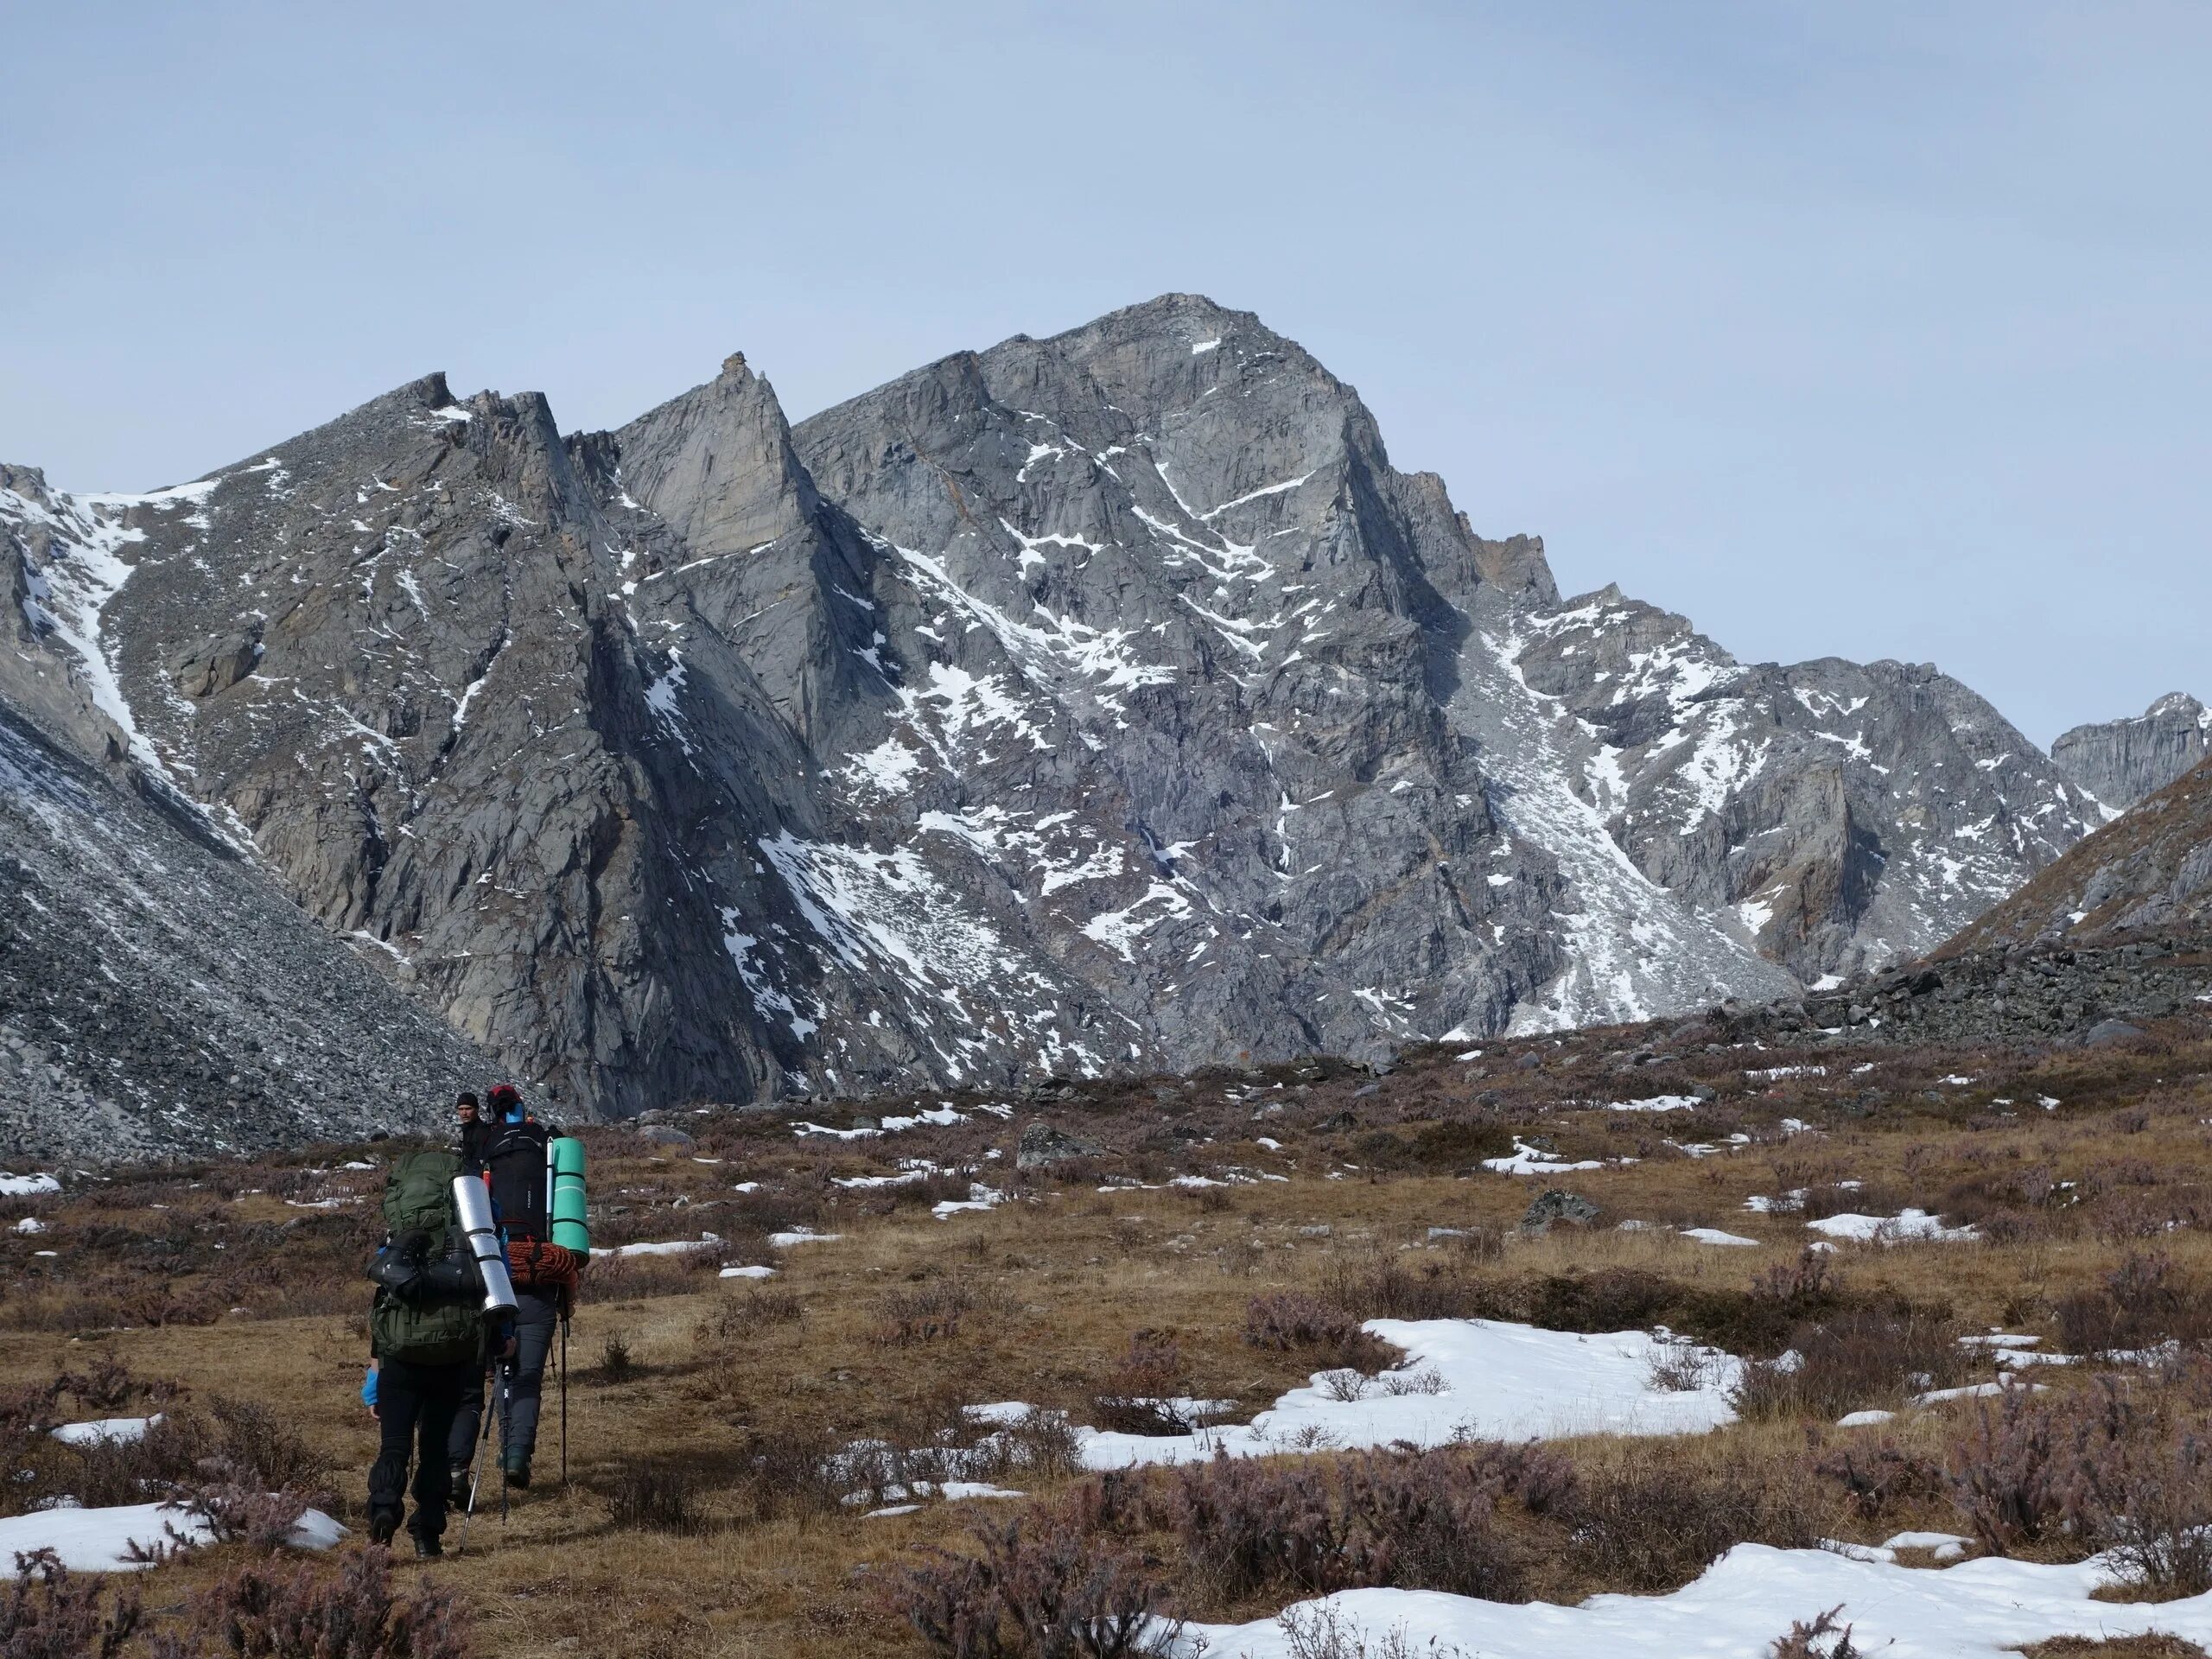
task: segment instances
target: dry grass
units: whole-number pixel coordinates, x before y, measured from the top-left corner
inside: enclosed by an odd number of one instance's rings
[[[435,1569],[470,1610],[483,1655],[859,1656],[916,1653],[917,1641],[870,1592],[865,1571],[959,1535],[961,1504],[872,1520],[837,1499],[890,1475],[830,1478],[823,1457],[862,1440],[941,1458],[975,1440],[962,1406],[1014,1398],[1096,1423],[1100,1404],[1166,1389],[1260,1409],[1322,1363],[1296,1319],[1251,1322],[1255,1298],[1290,1295],[1348,1312],[1512,1313],[1551,1322],[1668,1323],[1770,1354],[1825,1319],[1891,1331],[1897,1357],[1921,1352],[1916,1331],[2002,1327],[2057,1337],[2135,1256],[2156,1249],[2174,1285],[2212,1284],[2212,1045],[2201,1021],[2177,1020],[2128,1052],[1706,1052],[1701,1036],[1630,1073],[1613,1058],[1653,1033],[1497,1047],[1478,1063],[1425,1055],[1362,1096],[1367,1078],[1337,1065],[1096,1087],[1044,1110],[1108,1147],[1073,1179],[1010,1179],[1017,1117],[848,1142],[794,1137],[784,1122],[727,1114],[696,1119],[703,1162],[659,1156],[616,1130],[589,1133],[606,1237],[722,1239],[699,1256],[595,1262],[570,1338],[569,1482],[558,1481],[558,1404],[550,1391],[536,1485],[510,1512],[472,1522],[467,1549]],[[0,1200],[0,1227],[34,1215],[48,1231],[0,1235],[0,1392],[118,1358],[137,1379],[177,1378],[194,1397],[248,1397],[303,1438],[356,1524],[373,1427],[357,1403],[376,1173],[343,1171],[390,1147],[317,1148],[284,1163],[129,1173],[47,1200]],[[1563,1523],[1503,1503],[1497,1524],[1523,1592],[1554,1599],[1680,1581],[1716,1541],[1965,1529],[1936,1482],[1963,1408],[1907,1414],[1877,1437],[1831,1427],[1834,1399],[1821,1392],[1697,1440],[1568,1443],[1586,1501],[1620,1518],[1611,1547],[1570,1548]],[[1754,1292],[1754,1280],[1797,1269],[1812,1215],[1911,1204],[1983,1225],[1989,1242],[1840,1249],[1828,1298]],[[1466,1171],[1514,1136],[1543,1135],[1562,1156],[1637,1160],[1535,1181]],[[1600,1205],[1598,1227],[1518,1232],[1529,1198],[1555,1183]],[[1718,1097],[1693,1116],[1610,1114],[1575,1104],[1684,1091],[1703,1082]],[[149,1575],[149,1605],[170,1605],[232,1559],[220,1548]],[[1048,1497],[1080,1485],[1049,1447],[997,1479]],[[1014,1201],[939,1222],[916,1197],[963,1197],[971,1170]],[[909,1156],[961,1172],[900,1186],[838,1187],[837,1179],[891,1173]],[[1637,1530],[1659,1495],[1700,1494],[1694,1525]],[[1173,1174],[1242,1171],[1288,1178],[1187,1190],[1157,1185]],[[765,1234],[799,1224],[842,1234],[840,1242],[769,1250]],[[719,1263],[774,1260],[779,1275],[760,1287],[715,1277]],[[1713,1225],[1756,1240],[1751,1249],[1700,1245],[1664,1227]],[[1903,1358],[1847,1382],[1902,1400]],[[1744,1200],[1802,1190],[1806,1211],[1759,1215]],[[1732,1150],[1693,1158],[1673,1146],[1742,1135]],[[1830,1071],[1764,1082],[1745,1073],[1803,1064]],[[1274,1611],[1265,1599],[1199,1609],[1248,1616]]]

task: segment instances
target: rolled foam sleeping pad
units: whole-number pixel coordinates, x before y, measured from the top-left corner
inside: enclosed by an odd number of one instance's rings
[[[548,1141],[549,1205],[553,1243],[588,1260],[590,1251],[585,1176],[586,1152],[582,1141],[569,1136],[558,1136]]]
[[[513,1312],[518,1305],[506,1262],[505,1247],[493,1224],[489,1192],[480,1177],[463,1175],[454,1178],[452,1188],[457,1211],[472,1254],[476,1262],[485,1288],[483,1309],[487,1313]]]

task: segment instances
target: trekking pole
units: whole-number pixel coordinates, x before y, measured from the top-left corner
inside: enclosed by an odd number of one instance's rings
[[[488,1442],[492,1426],[492,1414],[486,1411],[481,1432],[475,1437],[470,1465],[468,1491],[461,1523],[457,1532],[455,1548],[457,1553],[464,1546],[468,1522],[473,1515],[480,1483],[482,1469],[482,1447]]]
[[[500,1487],[500,1517],[503,1529],[507,1521],[509,1506],[506,1450],[509,1434],[508,1414],[511,1408],[511,1391],[508,1365],[504,1362],[499,1368],[498,1392],[501,1433]]]
[[[566,1489],[568,1462],[568,1388],[567,1354],[569,1320],[565,1309],[561,1322],[560,1349],[561,1481],[563,1492]]]

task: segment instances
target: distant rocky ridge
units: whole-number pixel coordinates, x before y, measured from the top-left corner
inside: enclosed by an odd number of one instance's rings
[[[140,497],[65,496],[26,468],[0,474],[16,640],[0,653],[0,700],[78,753],[187,798],[327,931],[463,1033],[563,1098],[606,1110],[1204,1064],[1643,1017],[1829,983],[1925,952],[2061,855],[2098,807],[1980,697],[1926,665],[1742,665],[1680,619],[1608,590],[1562,601],[1535,539],[1478,537],[1433,476],[1396,473],[1353,390],[1250,315],[1173,295],[1058,336],[950,357],[792,429],[746,360],[616,432],[563,436],[537,396],[456,397],[433,375],[200,481]]]
[[[2071,849],[2067,855],[1961,931],[1949,948],[1967,951],[2003,944],[2069,943],[2145,933],[2212,934],[2212,757]]]
[[[2052,745],[2051,760],[2067,778],[2116,814],[2175,781],[2212,752],[2212,710],[2190,696],[2173,692],[2154,702],[2141,717],[2079,726],[2062,734]]]

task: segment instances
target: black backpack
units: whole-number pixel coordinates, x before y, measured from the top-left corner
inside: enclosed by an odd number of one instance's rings
[[[502,1233],[508,1240],[550,1240],[548,1145],[554,1133],[535,1119],[526,1118],[518,1123],[494,1122],[480,1147],[480,1166],[489,1178],[490,1191]]]

